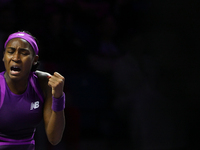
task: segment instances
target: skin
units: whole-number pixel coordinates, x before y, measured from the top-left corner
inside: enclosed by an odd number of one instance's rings
[[[16,38],[9,41],[7,45],[5,50],[3,59],[5,68],[6,69],[5,76],[4,74],[7,83],[11,91],[16,94],[22,94],[26,89],[26,88],[28,82],[28,78],[30,71],[31,66],[37,61],[38,57],[39,56],[34,56],[33,50],[32,49],[29,43],[23,39]],[[19,74],[18,75],[14,75],[11,71],[11,66],[17,66],[21,68],[21,70]]]
[[[31,69],[32,65],[33,65],[37,62],[39,57],[34,52],[31,46],[26,40],[20,38],[17,38],[10,40],[7,45],[4,53],[3,60],[6,70],[4,76],[8,85],[8,86],[13,93],[18,94],[22,94],[26,90],[28,83],[28,79]],[[36,71],[36,75],[38,76],[39,83],[43,92],[45,99],[44,104],[44,108],[43,112],[45,128],[48,140],[52,145],[56,145],[57,144],[61,141],[65,125],[65,121],[64,110],[62,111],[56,112],[51,109],[52,103],[52,95],[56,98],[60,98],[63,94],[64,83],[65,79],[62,75],[57,72],[56,72],[52,75],[48,74],[50,73],[40,71]],[[20,72],[15,72],[11,71],[11,66],[16,66],[20,68]]]

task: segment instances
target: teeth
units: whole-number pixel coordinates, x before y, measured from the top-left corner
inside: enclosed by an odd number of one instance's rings
[[[11,70],[16,71],[20,71],[21,69],[19,67],[13,66],[12,65]]]

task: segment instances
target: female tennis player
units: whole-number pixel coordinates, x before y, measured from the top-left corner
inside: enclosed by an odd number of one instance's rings
[[[34,134],[37,126],[43,119],[45,127],[46,134],[49,141],[52,145],[56,145],[61,141],[63,133],[65,126],[65,118],[64,114],[65,102],[65,94],[63,91],[65,78],[57,72],[51,75],[46,72],[36,70],[38,63],[38,55],[39,49],[37,43],[37,39],[28,32],[24,31],[20,32],[12,33],[5,42],[3,56],[3,62],[6,70],[0,73],[0,149],[2,150],[6,149],[13,150],[35,150],[35,145]]]

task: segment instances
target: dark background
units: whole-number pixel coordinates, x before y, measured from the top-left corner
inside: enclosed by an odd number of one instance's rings
[[[200,2],[197,0],[181,0],[183,1],[169,0],[164,1],[158,0],[83,0],[0,0],[0,50],[2,51],[4,43],[10,33],[20,30],[26,30],[32,33],[39,41],[40,70],[46,71],[52,73],[56,71],[60,72],[65,78],[66,108],[66,127],[62,141],[56,146],[52,146],[48,143],[43,127],[43,123],[39,126],[36,135],[36,150],[49,150],[53,149],[60,150],[66,149],[71,150],[122,150],[152,150],[156,149],[179,150],[191,150],[200,149],[199,96],[199,57],[198,53],[200,48],[199,35],[200,31],[199,20],[199,7]],[[3,63],[1,65],[2,71],[4,70]]]

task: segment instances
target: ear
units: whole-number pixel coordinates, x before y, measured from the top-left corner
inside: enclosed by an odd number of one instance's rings
[[[36,55],[33,62],[33,65],[36,65],[38,61],[39,57],[40,56]]]

